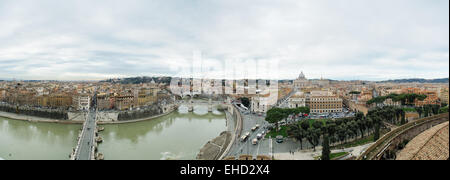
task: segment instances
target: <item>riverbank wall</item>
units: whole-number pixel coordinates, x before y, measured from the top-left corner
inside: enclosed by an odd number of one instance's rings
[[[201,148],[197,156],[196,160],[220,160],[224,159],[229,152],[237,137],[239,137],[241,133],[242,129],[242,118],[240,112],[231,104],[229,104],[227,109],[228,113],[226,117],[227,125],[227,131],[222,132],[219,136],[208,142]]]
[[[97,119],[99,124],[114,124],[129,123],[149,120],[163,116],[171,113],[179,107],[175,105],[167,105],[162,107],[156,107],[152,109],[141,110],[131,111],[99,111],[97,114]],[[56,123],[71,124],[80,124],[84,123],[87,113],[82,111],[76,112],[66,112],[65,119],[55,119],[47,117],[42,117],[25,114],[20,113],[0,111],[0,117],[3,117],[16,120],[20,120],[34,122]]]
[[[32,107],[25,107],[17,106],[6,104],[1,104],[0,107],[0,112],[13,113],[13,114],[29,116],[56,120],[68,120],[69,118],[67,112],[68,111],[57,109],[47,109]]]
[[[45,118],[33,116],[19,114],[6,112],[0,111],[0,117],[3,117],[11,119],[18,120],[34,122],[41,122],[54,123],[73,124],[79,124],[84,122],[84,120],[61,120],[57,119]]]

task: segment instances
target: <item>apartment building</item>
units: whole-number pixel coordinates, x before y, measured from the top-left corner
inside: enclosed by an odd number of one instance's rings
[[[343,100],[339,97],[333,94],[329,91],[312,91],[308,96],[307,94],[306,103],[309,108],[310,108],[310,112],[313,113],[327,113],[342,112],[343,105]]]
[[[304,107],[306,106],[306,97],[304,93],[302,92],[296,92],[295,94],[291,96],[288,100],[289,108],[293,108]]]

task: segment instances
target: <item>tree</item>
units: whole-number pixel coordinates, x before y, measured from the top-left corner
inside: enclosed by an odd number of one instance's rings
[[[380,136],[381,121],[379,117],[375,116],[373,119],[374,125],[374,141],[378,140]]]
[[[348,126],[350,131],[352,132],[351,134],[356,138],[358,133],[359,127],[358,128],[358,123],[354,120],[350,122],[349,121],[349,126]]]
[[[337,132],[338,138],[341,143],[344,142],[347,136],[346,125],[344,124],[342,124],[338,127]]]
[[[422,107],[415,107],[416,112],[419,114],[419,118],[421,118],[422,117],[423,109]]]
[[[282,119],[286,118],[285,114],[284,114],[282,109],[278,108],[272,108],[267,112],[267,116],[266,116],[265,120],[270,123],[275,123],[276,127],[276,131],[278,131],[278,124]]]
[[[358,112],[355,114],[355,118],[358,120],[360,120],[364,118],[364,114],[362,112]]]
[[[306,135],[306,131],[302,128],[300,124],[293,124],[295,125],[291,125],[287,130],[288,135],[295,137],[296,139],[300,141],[301,148],[302,150],[303,141],[303,137],[304,139]]]
[[[401,125],[404,125],[406,122],[406,114],[404,110],[402,110],[401,113]]]
[[[310,125],[308,121],[306,120],[304,120],[300,122],[300,125],[303,130],[307,131],[309,129]]]
[[[353,91],[349,92],[349,94],[360,94],[360,92],[358,91]]]
[[[357,124],[361,134],[361,138],[365,137],[364,136],[364,133],[366,129],[367,125],[366,127],[367,123],[366,120],[364,117],[360,119],[358,119]]]
[[[321,129],[323,125],[322,123],[318,121],[314,121],[312,124],[312,128],[313,127],[316,129]]]
[[[436,104],[432,104],[434,105],[431,105],[431,109],[433,113],[433,115],[437,115],[439,112],[440,106]]]
[[[431,107],[429,105],[425,105],[423,106],[424,112],[424,116],[427,117],[430,115]]]
[[[331,153],[329,145],[329,136],[327,132],[325,132],[323,137],[322,150],[322,155],[321,160],[330,160],[330,153]]]
[[[395,110],[396,122],[394,122],[395,125],[397,121],[398,122],[401,118],[403,111],[404,110],[400,108],[396,108]]]
[[[321,131],[320,129],[317,129],[313,127],[310,127],[307,132],[307,136],[306,137],[309,142],[313,147],[314,151],[316,150],[315,148],[319,143]]]
[[[449,107],[447,106],[445,107],[443,107],[439,109],[439,113],[441,114],[444,113],[448,113]]]

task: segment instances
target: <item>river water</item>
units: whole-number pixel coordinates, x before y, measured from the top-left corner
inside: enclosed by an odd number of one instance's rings
[[[105,155],[105,159],[141,159],[145,160],[176,159],[194,159],[202,146],[226,129],[225,113],[215,110],[211,113],[207,113],[207,106],[195,106],[195,111],[191,113],[187,111],[187,107],[180,107],[179,110],[168,115],[150,120],[140,122],[123,124],[101,125],[106,129],[99,135],[103,137],[104,142],[99,145],[99,151]],[[76,138],[81,125],[45,123],[34,123],[9,119],[0,117],[0,158],[7,159],[68,159],[73,147],[76,145]]]
[[[0,158],[11,160],[20,160],[24,159],[39,160],[51,160],[68,159],[73,147],[75,147],[77,135],[81,125],[67,124],[43,123],[37,123],[17,120],[13,120],[1,117],[0,118]]]

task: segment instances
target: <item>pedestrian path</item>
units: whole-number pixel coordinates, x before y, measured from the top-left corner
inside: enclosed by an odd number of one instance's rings
[[[277,160],[314,160],[316,156],[321,156],[322,151],[322,147],[318,146],[314,152],[312,149],[304,150],[299,150],[292,153],[288,152],[282,153],[275,153],[273,157]],[[357,157],[361,154],[369,147],[374,143],[370,143],[363,145],[349,148],[334,150],[331,151],[331,153],[345,152],[349,152],[349,155],[346,157],[353,157],[351,156]]]

